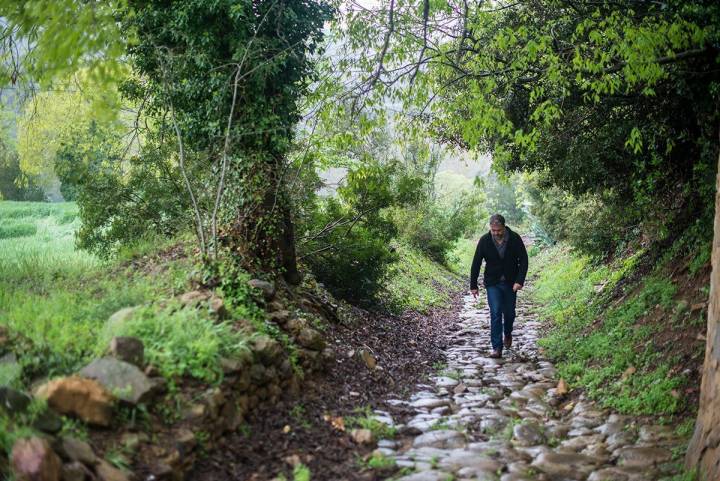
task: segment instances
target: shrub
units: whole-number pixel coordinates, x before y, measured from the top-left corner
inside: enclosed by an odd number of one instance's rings
[[[391,221],[389,208],[411,204],[417,200],[422,183],[418,178],[404,173],[398,163],[381,164],[370,162],[349,170],[345,182],[332,197],[322,198],[315,195],[306,197],[306,204],[298,223],[298,232],[300,259],[309,265],[319,281],[323,283],[336,295],[352,301],[370,303],[382,286],[382,280],[389,266],[398,258],[389,243],[397,233],[396,225]]]
[[[156,144],[149,138],[139,155],[123,160],[124,151],[116,137],[96,128],[90,136],[96,141],[71,143],[62,146],[58,151],[56,162],[56,171],[65,188],[73,192],[78,204],[82,225],[78,233],[78,246],[106,258],[117,252],[122,245],[132,244],[149,235],[167,237],[187,228],[190,223],[188,212],[189,202],[182,189],[179,173],[169,146]],[[190,178],[197,178],[191,170]]]

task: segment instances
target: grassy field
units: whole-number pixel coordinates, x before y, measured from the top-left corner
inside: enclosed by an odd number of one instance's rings
[[[70,203],[50,204],[46,203],[0,202],[0,325],[9,331],[12,347],[20,363],[21,371],[0,372],[0,382],[21,386],[39,376],[50,376],[71,373],[93,357],[101,354],[111,334],[136,334],[145,341],[148,357],[164,364],[177,375],[177,367],[170,367],[178,359],[168,355],[166,347],[185,338],[188,331],[205,344],[197,347],[206,351],[201,358],[215,357],[227,342],[216,339],[223,335],[223,329],[204,318],[186,313],[178,314],[151,308],[141,311],[136,320],[119,327],[123,332],[109,332],[105,322],[115,312],[124,307],[149,304],[160,299],[167,299],[187,290],[191,261],[187,258],[162,263],[162,275],[133,268],[127,261],[143,250],[128,251],[114,261],[104,262],[91,254],[74,248],[74,233],[79,226],[76,204]],[[189,358],[198,357],[187,349],[177,354]],[[182,320],[174,319],[176,315],[185,316]],[[208,350],[207,346],[217,346],[216,350]]]

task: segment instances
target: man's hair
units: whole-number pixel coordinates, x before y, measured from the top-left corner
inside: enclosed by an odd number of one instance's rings
[[[501,225],[505,226],[505,219],[502,215],[498,214],[495,214],[490,217],[490,222],[489,220],[490,225]]]

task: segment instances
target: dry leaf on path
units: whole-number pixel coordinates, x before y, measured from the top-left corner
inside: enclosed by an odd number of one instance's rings
[[[338,417],[332,416],[328,414],[326,414],[322,417],[325,421],[330,423],[332,427],[340,431],[345,431],[344,417]]]
[[[567,394],[569,390],[567,384],[565,380],[561,378],[558,383],[556,389],[556,393],[559,395],[563,395]]]

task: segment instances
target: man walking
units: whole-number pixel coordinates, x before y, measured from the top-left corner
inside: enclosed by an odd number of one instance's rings
[[[495,214],[490,217],[490,231],[481,237],[477,245],[471,268],[470,285],[470,291],[476,299],[478,295],[478,286],[477,281],[482,261],[485,260],[485,270],[483,276],[483,284],[486,290],[491,320],[491,343],[493,351],[490,357],[495,358],[502,358],[502,349],[511,347],[517,293],[523,286],[528,268],[528,255],[521,237],[506,226],[504,217],[499,214]]]

